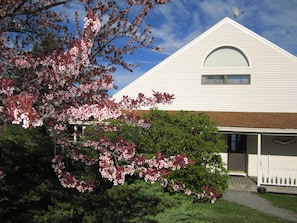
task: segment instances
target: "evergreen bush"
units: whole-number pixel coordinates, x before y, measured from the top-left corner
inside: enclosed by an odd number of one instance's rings
[[[172,172],[169,178],[177,181],[181,181],[186,187],[196,191],[200,189],[204,186],[210,186],[221,193],[227,188],[227,171],[219,153],[225,149],[226,145],[214,122],[212,122],[206,114],[202,113],[197,114],[193,112],[182,111],[171,114],[168,112],[154,109],[142,116],[151,122],[151,127],[147,130],[136,128],[127,127],[123,132],[123,136],[129,138],[138,145],[138,151],[149,154],[154,154],[158,151],[169,155],[186,153],[196,164],[184,169]]]

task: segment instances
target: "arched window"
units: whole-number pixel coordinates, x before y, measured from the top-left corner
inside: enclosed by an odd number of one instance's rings
[[[242,51],[237,48],[229,46],[225,46],[216,49],[211,52],[207,57],[204,62],[204,67],[244,67],[249,66],[249,62],[247,58]]]
[[[249,62],[247,58],[243,52],[237,48],[230,46],[223,46],[225,47],[220,47],[212,51],[206,58],[204,62],[204,67],[220,68],[223,67],[227,68],[238,67],[242,67],[244,72],[235,74],[233,72],[229,73],[221,73],[219,68],[216,73],[202,75],[201,83],[204,84],[251,84],[251,79],[250,74],[246,73],[244,68],[249,66]]]

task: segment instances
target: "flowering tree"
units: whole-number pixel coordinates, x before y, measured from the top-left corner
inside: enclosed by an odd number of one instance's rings
[[[168,182],[165,178],[172,170],[186,167],[193,162],[184,154],[167,157],[158,152],[152,159],[136,153],[136,145],[121,138],[116,141],[110,141],[108,137],[99,137],[95,140],[88,140],[77,142],[72,140],[72,136],[68,134],[71,124],[87,122],[104,126],[105,132],[118,130],[108,125],[108,120],[120,119],[130,124],[142,126],[147,129],[150,124],[134,116],[132,111],[142,106],[154,106],[158,103],[170,103],[175,96],[167,93],[154,92],[152,96],[147,97],[140,93],[136,99],[125,97],[118,103],[109,98],[107,92],[114,87],[112,76],[117,64],[129,69],[134,65],[125,63],[123,54],[131,54],[140,47],[148,47],[152,49],[158,49],[151,46],[152,40],[148,26],[141,29],[144,18],[153,7],[168,2],[164,0],[127,0],[125,7],[114,1],[79,1],[88,12],[81,33],[77,22],[78,38],[67,34],[67,29],[63,31],[63,41],[60,48],[52,51],[35,54],[30,51],[30,47],[34,42],[34,36],[42,36],[48,32],[45,24],[49,25],[55,32],[58,39],[62,40],[58,34],[62,32],[62,26],[54,24],[62,21],[63,16],[50,10],[54,6],[67,3],[71,1],[10,1],[6,0],[3,4],[5,11],[0,11],[1,29],[0,35],[1,51],[0,97],[1,103],[0,109],[2,121],[10,121],[14,124],[20,124],[25,128],[46,125],[55,141],[57,146],[54,151],[53,168],[63,187],[74,188],[81,192],[93,191],[95,178],[80,180],[68,171],[64,162],[66,158],[81,162],[86,165],[99,165],[99,171],[102,177],[107,179],[115,185],[123,184],[127,175],[137,174],[145,180],[153,182],[160,181],[163,186],[171,185],[174,190],[182,190],[189,195],[194,193],[184,188],[183,183]],[[205,195],[209,196],[213,202],[217,196],[208,188],[205,194],[196,194],[198,198]],[[138,13],[131,22],[128,16],[133,6],[137,6]],[[119,46],[112,42],[121,37],[130,38],[126,43]],[[32,23],[27,24],[26,18],[36,18],[31,21],[37,27],[31,27]],[[1,177],[5,175],[4,167],[0,171]],[[102,18],[106,15],[110,16],[106,22]],[[14,26],[6,26],[8,20]],[[37,24],[39,17],[43,23]],[[100,59],[104,59],[105,63],[100,63]]]

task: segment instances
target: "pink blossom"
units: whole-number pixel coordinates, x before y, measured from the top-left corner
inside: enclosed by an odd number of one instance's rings
[[[4,169],[2,168],[0,168],[0,179],[3,179],[6,175],[6,173]]]
[[[62,157],[60,156],[56,156],[56,157],[52,159],[53,164],[52,166],[54,170],[54,171],[57,175],[60,182],[63,187],[68,188],[74,188],[76,189],[80,192],[92,192],[94,187],[94,184],[95,180],[93,179],[89,179],[86,181],[76,179],[76,177],[72,176],[70,173],[65,170],[66,169],[65,165],[62,161]]]
[[[109,119],[116,119],[121,116],[122,112],[118,109],[117,109],[115,104],[111,103],[107,104],[94,104],[88,105],[90,104],[85,104],[79,107],[76,107],[72,106],[68,108],[66,112],[68,117],[71,121],[80,120],[88,120],[92,118],[98,121],[103,121]]]
[[[0,95],[3,94],[7,96],[11,96],[12,95],[15,88],[14,88],[13,84],[13,80],[8,79],[4,78],[2,79],[0,79]]]
[[[92,32],[96,35],[100,30],[101,24],[100,26],[100,21],[97,17],[96,19],[91,11],[86,18],[85,16],[84,22],[85,22],[83,29],[84,27],[84,30],[91,29]]]
[[[192,191],[188,189],[186,189],[185,192],[185,194],[190,195],[192,194]]]

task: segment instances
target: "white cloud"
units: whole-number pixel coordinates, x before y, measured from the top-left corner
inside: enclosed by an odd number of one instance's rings
[[[152,25],[152,34],[155,38],[154,44],[160,47],[164,47],[166,50],[164,54],[153,53],[143,50],[128,58],[134,63],[141,63],[140,68],[136,68],[133,73],[121,70],[117,71],[115,76],[116,84],[120,87],[124,86],[134,80],[154,65],[158,63],[167,56],[171,54],[202,33],[225,17],[233,17],[232,7],[237,7],[240,11],[244,9],[245,13],[236,18],[236,21],[295,55],[297,55],[297,46],[296,42],[297,36],[297,0],[216,0],[172,0],[169,4],[158,7],[151,12],[145,22]],[[79,11],[80,20],[84,19],[85,13],[82,6],[71,3],[69,7],[61,7],[64,13],[68,14],[73,19],[74,11]]]
[[[167,54],[170,54],[177,50],[213,25],[221,19],[232,14],[232,10],[233,0],[228,3],[217,0],[207,0],[202,1],[192,0],[172,0],[170,3],[157,9],[153,12],[153,16],[148,18],[157,17],[158,22],[151,20],[153,22],[152,27],[153,34],[156,39],[156,43],[160,46],[165,48]]]
[[[273,42],[283,48],[296,55],[297,53],[297,44],[295,44],[297,33],[297,1],[293,0],[260,0],[251,0],[247,1],[243,0],[173,0],[168,4],[160,7],[153,11],[153,15],[149,17],[148,22],[152,22],[152,26],[153,34],[156,38],[156,45],[166,48],[166,53],[170,54],[175,51],[225,17],[232,17],[233,13],[233,7],[237,7],[240,11],[245,10],[244,14],[240,15],[236,20],[243,25]]]
[[[244,7],[246,7],[246,13],[242,17],[240,21],[244,25],[260,35],[288,51],[296,55],[297,55],[297,46],[296,42],[297,32],[297,23],[294,21],[297,21],[297,1],[287,0],[278,1],[276,0],[267,0],[259,1],[253,0],[245,4]]]

